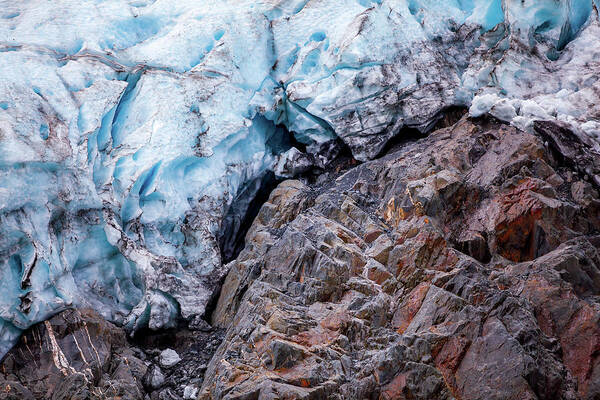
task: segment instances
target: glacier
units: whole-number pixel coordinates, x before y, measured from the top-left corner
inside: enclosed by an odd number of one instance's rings
[[[569,125],[577,134],[597,147],[600,140],[600,24],[597,0],[316,0],[213,1],[135,0],[80,1],[0,0],[0,356],[6,352],[24,329],[70,306],[90,307],[131,330],[169,328],[181,319],[199,325],[228,267],[221,261],[220,243],[224,219],[239,195],[271,171],[283,179],[313,167],[324,168],[345,145],[360,162],[379,156],[387,143],[408,128],[428,132],[451,107],[467,107],[472,117],[488,114],[528,131],[536,119],[553,119]]]

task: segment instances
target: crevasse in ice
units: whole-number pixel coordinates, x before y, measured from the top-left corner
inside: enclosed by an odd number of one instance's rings
[[[599,139],[600,29],[596,0],[312,0],[217,1],[133,0],[78,1],[0,0],[0,354],[4,353],[23,329],[69,306],[93,307],[109,319],[134,330],[147,325],[153,329],[172,326],[179,316],[193,322],[200,318],[226,269],[221,263],[218,241],[223,216],[239,191],[270,169],[285,177],[291,175],[280,167],[300,154],[285,137],[291,132],[317,166],[325,164],[329,156],[323,150],[342,140],[359,160],[373,159],[404,126],[428,131],[445,109],[455,106],[469,107],[473,116],[490,113],[525,130],[536,119],[556,119],[570,124],[577,133]]]

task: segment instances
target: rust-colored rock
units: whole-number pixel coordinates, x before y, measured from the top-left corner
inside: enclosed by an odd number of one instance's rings
[[[219,303],[213,319],[228,329],[226,339],[210,364],[202,390],[201,399],[238,398],[263,398],[316,399],[562,399],[567,400],[600,398],[600,310],[597,299],[600,294],[600,261],[598,257],[598,192],[591,183],[574,183],[572,178],[582,167],[557,156],[556,147],[546,148],[541,137],[490,121],[463,119],[452,127],[444,128],[422,140],[399,147],[396,152],[321,180],[325,185],[313,187],[287,183],[263,208],[297,210],[282,220],[258,219],[247,238],[249,244],[232,266]],[[301,198],[315,198],[301,207],[294,206],[299,197],[282,193],[301,189]],[[594,155],[579,153],[568,155],[592,166]],[[274,360],[269,343],[287,343]],[[266,246],[253,245],[267,234]],[[267,230],[270,223],[279,230]]]

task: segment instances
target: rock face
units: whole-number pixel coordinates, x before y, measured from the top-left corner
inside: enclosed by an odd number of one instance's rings
[[[269,196],[246,237],[246,247],[230,268],[212,318],[213,324],[227,329],[224,340],[208,367],[200,395],[201,399],[595,399],[600,398],[600,231],[600,205],[597,179],[600,157],[567,130],[553,123],[535,123],[539,136],[488,120],[462,119],[454,125],[441,129],[424,139],[397,147],[384,157],[337,174],[333,171],[311,186],[296,180],[285,181]]]

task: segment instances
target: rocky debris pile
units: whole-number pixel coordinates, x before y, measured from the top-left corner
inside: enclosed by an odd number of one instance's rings
[[[238,258],[232,262],[212,319],[214,325],[227,329],[224,340],[207,368],[200,399],[595,399],[600,397],[600,239],[599,156],[565,129],[553,123],[536,123],[537,136],[491,120],[462,119],[454,125],[437,131],[424,139],[399,147],[380,159],[362,164],[337,177],[331,174],[310,187],[296,179],[283,182],[269,197],[246,236],[246,246]]]
[[[167,332],[146,335],[128,342],[124,330],[106,321],[93,310],[67,310],[42,323],[35,325],[22,336],[18,345],[7,354],[0,366],[0,400],[32,400],[36,399],[69,400],[103,400],[107,399],[136,400],[149,399],[153,400],[196,399],[208,363],[220,342],[222,335],[217,330]],[[176,350],[165,346],[173,346]]]
[[[136,345],[145,351],[150,367],[150,373],[146,375],[145,388],[148,400],[185,400],[196,399],[203,382],[204,375],[211,358],[222,341],[223,337],[223,330],[213,329],[207,325],[193,330],[185,329],[154,333],[145,332],[138,335],[134,340]]]

